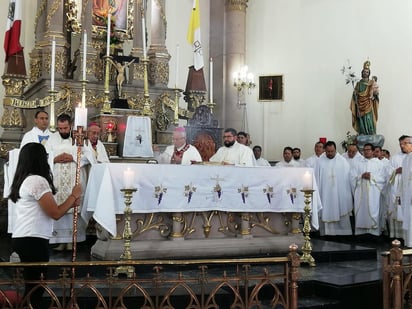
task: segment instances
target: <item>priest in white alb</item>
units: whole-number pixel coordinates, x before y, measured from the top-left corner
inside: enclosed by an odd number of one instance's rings
[[[76,180],[76,175],[77,147],[72,145],[71,128],[71,119],[69,115],[63,114],[57,117],[57,132],[51,135],[47,143],[46,148],[47,152],[53,157],[53,178],[54,184],[57,190],[55,197],[58,204],[63,203],[71,193]],[[73,226],[73,210],[71,210],[53,224],[53,235],[49,242],[52,244],[60,244],[53,249],[59,251],[68,250],[72,250]],[[77,229],[77,241],[82,243],[86,238],[86,223],[79,219]],[[80,181],[83,182],[83,188],[85,180],[81,178]]]
[[[352,235],[352,230],[350,220],[350,216],[353,210],[353,206],[349,175],[350,169],[349,163],[336,151],[336,144],[332,141],[328,141],[325,146],[325,153],[320,156],[315,168],[315,175],[322,204],[322,209],[319,214],[320,220],[320,225],[319,230],[321,236],[328,235]]]
[[[350,172],[352,189],[354,193],[355,234],[355,235],[366,234],[371,234],[376,236],[380,236],[382,230],[381,217],[381,193],[385,185],[385,172],[383,164],[379,159],[374,157],[373,154],[374,146],[369,143],[365,143],[363,150],[363,155],[364,157],[354,162]]]
[[[174,164],[189,165],[198,162],[202,162],[201,156],[198,150],[191,144],[187,143],[186,136],[186,132],[184,127],[177,127],[173,133],[172,140],[173,144],[166,147],[165,151],[161,153],[156,147],[154,150],[154,154],[156,159],[159,163]]]
[[[244,145],[237,142],[237,131],[232,128],[227,128],[224,132],[223,138],[224,140],[224,146],[220,147],[216,153],[210,158],[209,162],[217,162],[221,163],[225,165],[232,165],[245,167],[249,167],[256,166],[256,161],[252,149]]]

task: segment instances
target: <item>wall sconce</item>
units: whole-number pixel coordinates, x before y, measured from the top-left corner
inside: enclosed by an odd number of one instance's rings
[[[252,73],[248,72],[248,68],[247,66],[243,66],[240,71],[236,72],[233,73],[233,84],[236,88],[238,92],[238,96],[239,98],[242,94],[243,96],[246,88],[247,89],[247,93],[251,95],[251,89],[255,88],[256,84],[254,82],[254,76]]]

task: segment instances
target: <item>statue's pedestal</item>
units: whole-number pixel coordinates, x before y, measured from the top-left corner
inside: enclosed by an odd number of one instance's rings
[[[365,144],[370,143],[375,146],[378,146],[383,147],[385,139],[383,135],[358,135],[356,139],[359,149],[362,150]]]

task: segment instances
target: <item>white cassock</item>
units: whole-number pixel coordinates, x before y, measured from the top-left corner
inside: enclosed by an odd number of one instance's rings
[[[381,216],[381,193],[385,185],[385,172],[383,163],[379,159],[375,158],[368,159],[364,158],[357,161],[354,164],[351,170],[351,179],[352,189],[354,193],[354,203],[355,225],[355,235],[364,234],[368,233],[373,235],[380,236],[382,227]],[[360,176],[367,171],[371,173],[371,179],[364,179]]]
[[[271,166],[269,162],[265,159],[261,157],[260,158],[256,160],[256,166],[264,166],[269,167]]]
[[[235,141],[233,145],[229,147],[224,146],[220,147],[216,153],[208,160],[211,162],[219,162],[223,163],[223,162],[237,166],[251,167],[256,166],[256,161],[252,149],[246,146]]]
[[[403,227],[405,231],[405,245],[408,247],[412,247],[412,209],[411,211],[412,203],[412,153],[408,153],[405,157],[402,164],[401,189],[401,202],[404,214]]]
[[[305,160],[305,165],[306,167],[310,167],[314,169],[319,159],[319,157],[315,154]]]
[[[196,147],[189,145],[189,148],[183,153],[181,165],[191,165],[193,161],[198,162],[202,162],[202,160],[201,156]],[[171,146],[167,146],[164,152],[155,156],[156,160],[160,163],[168,164],[171,163],[171,159],[175,150],[175,146],[173,145],[169,145]],[[186,144],[181,147],[177,149],[179,150],[183,149],[186,145]]]
[[[50,138],[51,132],[47,129],[44,131],[42,131],[36,127],[33,127],[31,131],[26,132],[23,137],[21,142],[20,147],[21,148],[26,144],[31,142],[40,143],[46,146],[49,136]]]
[[[66,153],[72,155],[74,161],[65,163],[54,163],[53,172],[54,184],[57,190],[55,197],[57,204],[59,205],[65,202],[70,195],[76,182],[76,175],[77,147],[72,145],[72,138],[62,139],[59,133],[57,132],[50,136],[46,146],[49,154],[54,158],[62,153]],[[73,211],[72,209],[53,224],[53,235],[49,242],[52,244],[57,243],[71,243],[73,238]],[[80,242],[86,240],[86,223],[78,216],[79,220],[77,222],[77,241]],[[85,179],[80,175],[80,182],[83,188],[85,188]],[[78,212],[80,213],[82,207],[78,207]]]
[[[404,215],[401,199],[402,183],[401,178],[402,174],[396,173],[396,169],[402,166],[404,158],[408,155],[405,153],[401,152],[392,156],[390,160],[391,176],[390,174],[385,193],[385,209],[386,219],[389,226],[389,236],[392,238],[404,238],[404,231],[402,225],[403,225]]]
[[[291,161],[287,162],[283,160],[278,162],[279,163],[276,163],[275,167],[301,167],[301,164],[297,161],[293,159]]]
[[[353,209],[352,195],[351,192],[349,175],[350,169],[349,164],[338,152],[333,159],[327,158],[325,154],[321,155],[315,168],[315,175],[322,204],[322,209],[319,213],[320,219],[320,232],[321,236],[326,235],[352,235],[350,219],[350,215]]]
[[[84,179],[86,184],[87,182],[91,166],[95,164],[102,163],[110,163],[110,161],[107,153],[103,143],[98,139],[95,150],[89,141],[86,142],[83,148],[82,162],[81,165],[85,167],[81,171],[81,176]],[[83,195],[85,191],[85,188],[83,188]]]

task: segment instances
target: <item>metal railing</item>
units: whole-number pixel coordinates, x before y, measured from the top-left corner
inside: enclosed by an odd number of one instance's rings
[[[382,253],[383,286],[383,309],[391,309],[412,308],[412,283],[411,279],[412,275],[412,249],[403,250],[400,248],[401,244],[397,239],[392,242],[392,248],[388,251]]]
[[[0,308],[106,308],[110,309],[129,308],[159,309],[182,308],[209,308],[260,308],[267,306],[274,308],[297,309],[298,291],[297,283],[300,260],[296,245],[290,245],[288,256],[280,257],[225,259],[172,260],[145,260],[29,263],[0,263],[2,273],[0,281]],[[28,267],[47,267],[47,278],[43,277],[35,282],[24,282],[21,270]],[[40,288],[44,289],[42,304],[32,304],[31,299],[32,292]],[[23,297],[25,283],[34,283],[37,285]],[[76,275],[72,277],[73,269]]]

